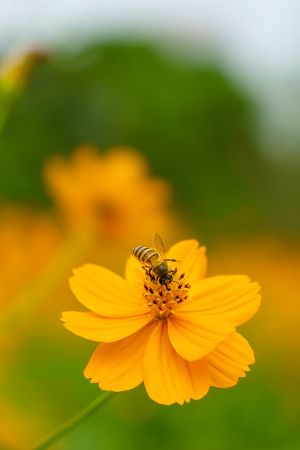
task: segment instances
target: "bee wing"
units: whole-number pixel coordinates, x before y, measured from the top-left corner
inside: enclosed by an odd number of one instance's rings
[[[164,260],[166,257],[166,253],[164,245],[162,239],[159,234],[155,233],[153,236],[152,241],[153,246],[157,251],[163,258]]]

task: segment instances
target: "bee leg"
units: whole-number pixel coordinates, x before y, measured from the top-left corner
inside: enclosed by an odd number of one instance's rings
[[[144,266],[144,271],[145,269],[146,276],[148,276],[153,283],[156,279],[157,278],[153,275],[152,271],[153,273],[153,269],[152,267]]]
[[[149,277],[152,281],[151,268],[148,267],[150,266],[142,265],[142,268],[145,272],[146,277]]]
[[[172,274],[173,277],[177,272],[177,268],[173,269],[175,270],[170,270],[169,273]],[[176,280],[172,279],[172,282],[178,284],[179,286],[179,282]]]
[[[169,270],[169,272],[167,272],[173,276],[177,273],[177,268],[173,269],[175,270]]]
[[[158,277],[156,277],[152,274],[150,274],[151,281],[154,282],[158,282],[156,281],[160,278]]]
[[[179,262],[181,261],[171,258],[167,258],[169,259],[165,259],[165,261],[175,262]]]
[[[149,269],[149,267],[145,265],[143,265],[141,266],[144,271],[145,271],[146,275],[148,275]]]

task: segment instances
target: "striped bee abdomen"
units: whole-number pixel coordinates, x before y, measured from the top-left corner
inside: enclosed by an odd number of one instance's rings
[[[151,263],[151,259],[155,256],[158,256],[158,253],[154,250],[150,248],[143,246],[137,246],[133,248],[132,252],[135,257],[140,261],[146,264],[148,263],[149,264]]]

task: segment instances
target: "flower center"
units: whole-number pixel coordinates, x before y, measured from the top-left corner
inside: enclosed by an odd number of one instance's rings
[[[178,276],[174,274],[173,280],[162,286],[151,274],[146,274],[144,286],[144,297],[155,318],[160,319],[164,319],[175,313],[177,306],[188,298],[188,293],[190,286],[185,280],[185,274],[183,273]]]

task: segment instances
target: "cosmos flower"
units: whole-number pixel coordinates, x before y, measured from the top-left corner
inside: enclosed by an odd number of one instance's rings
[[[0,263],[0,306],[3,314],[4,309],[9,307],[15,296],[17,296],[22,289],[44,269],[56,252],[61,242],[61,235],[59,230],[47,214],[35,212],[24,208],[11,208],[2,206],[1,210],[0,231],[0,246],[1,250]]]
[[[169,212],[170,198],[170,187],[167,182],[150,176],[148,167],[143,156],[136,151],[126,148],[114,148],[104,154],[99,153],[96,148],[89,146],[84,146],[77,149],[68,160],[58,156],[49,161],[45,169],[45,180],[50,195],[58,206],[68,226],[96,230],[98,235],[113,241],[131,242],[149,235],[150,230],[157,229],[162,233],[172,222]]]
[[[205,277],[206,267],[205,249],[194,240],[177,242],[169,251],[166,257],[178,260],[169,264],[175,272],[173,281],[163,286],[141,267],[141,263],[131,256],[127,262],[125,279],[102,267],[88,264],[74,271],[74,276],[70,281],[71,289],[79,301],[91,311],[87,312],[64,312],[63,317],[65,327],[77,335],[100,343],[85,369],[84,375],[103,390],[120,391],[132,389],[143,382],[150,398],[161,404],[183,403],[202,398],[212,386],[223,388],[234,386],[254,362],[253,352],[247,341],[236,331],[236,327],[250,319],[257,310],[260,304],[259,285],[251,282],[247,276],[241,275]]]

